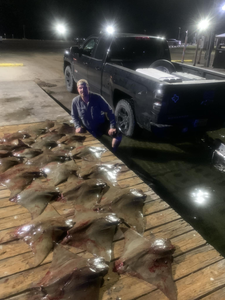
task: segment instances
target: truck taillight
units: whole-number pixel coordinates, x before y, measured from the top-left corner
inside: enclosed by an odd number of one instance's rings
[[[156,91],[155,89],[155,94],[154,95],[155,99],[162,100],[163,96],[163,91],[161,89],[157,89]]]
[[[158,111],[160,111],[162,104],[161,102],[154,102],[153,105],[153,110]]]
[[[162,104],[163,96],[163,91],[160,87],[154,91],[154,98],[155,102],[153,102],[153,110],[159,112],[161,108]]]

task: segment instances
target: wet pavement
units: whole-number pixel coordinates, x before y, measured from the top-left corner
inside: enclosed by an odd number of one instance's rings
[[[212,157],[215,150],[208,146],[203,140],[196,138],[190,138],[186,140],[164,142],[157,139],[147,132],[145,137],[138,141],[124,138],[117,154],[119,157],[147,183],[172,207],[189,223],[211,244],[225,257],[225,240],[224,236],[225,220],[224,216],[225,210],[225,195],[224,191],[225,181],[225,173],[218,169],[213,163]],[[102,140],[105,142],[106,138]]]

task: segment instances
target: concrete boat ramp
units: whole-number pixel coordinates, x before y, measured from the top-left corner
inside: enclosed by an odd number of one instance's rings
[[[49,97],[35,82],[31,81],[15,81],[11,82],[0,82],[0,126],[19,124],[38,122],[44,121],[48,119],[57,119],[57,117],[61,117],[68,116],[68,113],[66,112]]]

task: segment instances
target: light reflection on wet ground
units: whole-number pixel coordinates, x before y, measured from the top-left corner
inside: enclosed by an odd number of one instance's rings
[[[149,133],[145,133],[138,141],[124,137],[116,155],[122,160],[159,194],[163,200],[167,202],[211,244],[225,257],[225,239],[224,235],[225,221],[225,163],[223,167],[223,173],[218,166],[218,155],[215,156],[214,149],[219,146],[219,142],[209,144],[209,139],[205,142],[199,138],[190,137],[185,140],[175,140],[163,141],[155,138]],[[225,137],[225,128],[221,131],[208,133],[215,138],[220,138],[223,133]],[[100,140],[108,146],[109,140],[106,136]],[[220,166],[224,161],[219,161]]]

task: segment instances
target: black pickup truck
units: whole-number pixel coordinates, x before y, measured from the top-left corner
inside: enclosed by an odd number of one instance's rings
[[[89,37],[80,48],[73,46],[65,51],[64,58],[64,70],[67,90],[73,93],[76,89],[76,82],[80,79],[88,79],[91,91],[102,95],[114,110],[119,128],[127,136],[133,136],[138,128],[144,128],[157,134],[163,130],[170,128],[176,128],[181,132],[194,131],[200,128],[204,130],[221,127],[225,120],[225,75],[212,71],[180,63],[172,63],[167,42],[164,38],[135,34],[117,34],[113,35],[94,35]]]

